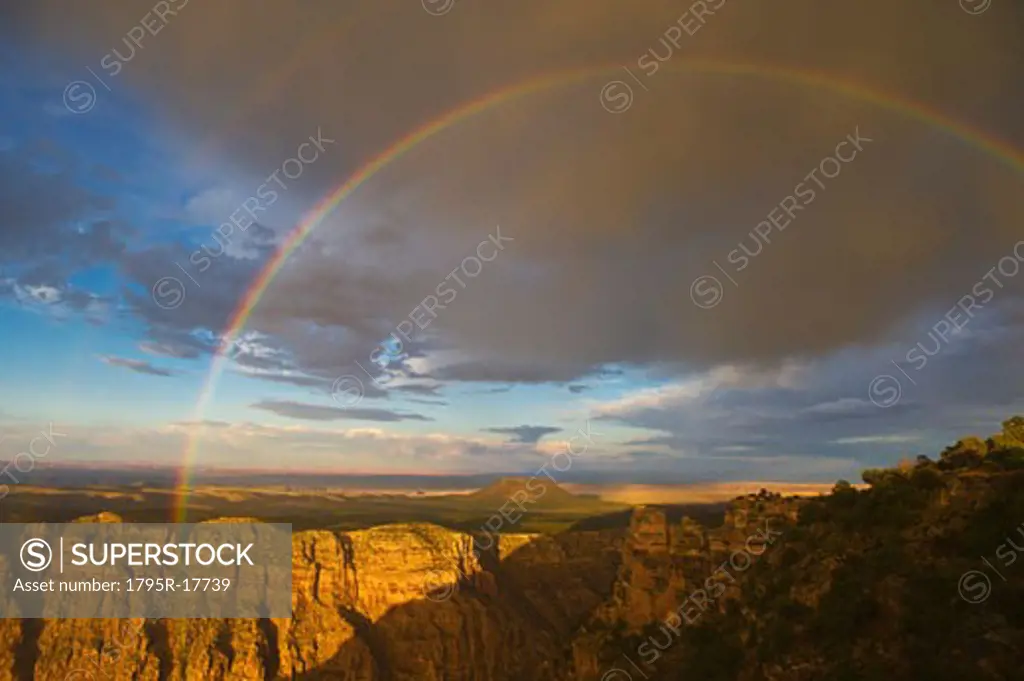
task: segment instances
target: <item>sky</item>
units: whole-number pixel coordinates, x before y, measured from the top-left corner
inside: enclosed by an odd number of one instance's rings
[[[74,3],[0,3],[0,247],[0,460],[25,450],[40,432],[60,432],[46,458],[50,464],[106,463],[362,473],[533,473],[584,431],[590,438],[562,477],[651,483],[717,480],[831,481],[942,448],[965,434],[989,435],[1023,407],[1024,225],[1024,6],[1008,0],[866,0],[848,8],[807,0],[778,3],[577,0],[489,3],[466,0],[269,3],[248,0]],[[244,325],[231,323],[252,299]]]

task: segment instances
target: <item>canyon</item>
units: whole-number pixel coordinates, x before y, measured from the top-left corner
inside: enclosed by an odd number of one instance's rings
[[[710,530],[685,517],[671,523],[663,509],[639,507],[632,511],[626,528],[570,531],[555,535],[503,534],[496,540],[423,523],[394,524],[350,532],[311,530],[293,534],[293,615],[292,619],[234,620],[0,620],[0,681],[24,679],[334,679],[395,681],[441,679],[598,679],[607,641],[612,635],[638,633],[646,624],[675,610],[732,552],[771,522],[780,528],[794,518],[799,501],[765,493],[736,499],[726,511],[723,526]],[[81,522],[119,522],[118,516],[102,513]]]
[[[334,679],[349,681],[661,681],[853,681],[882,678],[898,681],[1021,681],[1024,668],[1024,570],[1014,570],[1004,551],[1024,515],[1024,447],[1015,431],[984,440],[969,437],[947,448],[937,462],[923,456],[893,468],[864,471],[865,488],[839,480],[828,495],[787,497],[765,490],[733,499],[715,516],[691,513],[692,507],[642,506],[583,519],[561,532],[484,534],[420,522],[397,522],[354,530],[312,529],[292,533],[292,617],[251,619],[0,619],[0,681],[146,680],[151,681]],[[119,515],[104,513],[80,518],[79,522],[123,522]],[[218,520],[260,522],[256,517],[237,517]]]

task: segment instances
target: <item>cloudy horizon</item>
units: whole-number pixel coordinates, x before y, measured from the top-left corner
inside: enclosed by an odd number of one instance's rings
[[[778,7],[721,0],[624,6],[609,0],[525,1],[499,7],[474,2],[390,1],[349,8],[318,0],[298,6],[113,0],[89,7],[44,1],[0,4],[4,124],[0,131],[0,339],[8,367],[0,404],[0,460],[11,459],[48,423],[67,434],[46,458],[48,462],[151,462],[159,465],[426,474],[533,473],[588,426],[596,434],[565,479],[855,481],[861,470],[939,451],[963,435],[989,436],[1023,407],[1024,224],[1023,6],[995,0],[981,12],[971,2],[864,3],[852,10],[799,0]],[[243,327],[230,325],[272,270]],[[342,186],[350,189],[331,210],[317,212]],[[295,245],[289,237],[316,217],[315,227]]]

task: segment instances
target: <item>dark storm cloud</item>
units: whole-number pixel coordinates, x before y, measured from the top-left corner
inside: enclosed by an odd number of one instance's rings
[[[643,448],[661,447],[668,453],[712,460],[741,458],[750,463],[784,455],[801,477],[800,462],[806,460],[809,467],[817,457],[836,455],[858,462],[861,468],[894,464],[898,459],[922,454],[935,456],[946,446],[968,433],[984,437],[998,431],[1003,420],[1024,410],[1024,401],[1017,386],[1024,380],[1024,366],[1014,359],[1024,341],[1024,328],[1003,322],[1006,316],[995,315],[990,322],[980,317],[932,354],[925,365],[908,363],[904,357],[925,336],[919,328],[906,329],[906,339],[891,345],[808,366],[789,387],[722,386],[705,377],[706,390],[687,390],[659,401],[640,401],[595,415],[596,421],[608,421],[660,433],[652,437],[638,438],[623,444]],[[868,385],[884,374],[897,382],[896,400],[890,404],[873,402]],[[930,319],[920,324],[925,330],[935,321]]]
[[[455,362],[431,364],[426,373],[440,380],[527,383],[576,381],[608,363],[678,366],[694,372],[727,361],[769,366],[787,357],[809,358],[894,340],[906,320],[937,305],[951,305],[1019,239],[1021,175],[1010,168],[912,118],[866,102],[769,78],[672,73],[688,59],[709,58],[819,70],[895,93],[1024,143],[1012,112],[1020,111],[1024,6],[1004,2],[975,17],[951,3],[867,1],[854,6],[799,0],[781,5],[726,3],[651,76],[628,111],[614,116],[602,110],[597,94],[610,75],[514,101],[453,128],[411,151],[347,200],[294,256],[261,302],[250,324],[290,350],[295,368],[317,376],[343,376],[442,282],[498,224],[514,241],[465,285],[411,345],[433,349],[435,340],[463,352]],[[667,53],[660,39],[685,9],[668,0],[651,0],[640,7],[604,0],[526,0],[505,6],[463,3],[443,18],[429,17],[416,3],[386,2],[353,8],[323,1],[256,12],[242,2],[191,4],[126,65],[117,83],[142,95],[188,140],[195,162],[227,158],[254,177],[266,176],[318,125],[342,141],[288,190],[297,217],[392,141],[463,102],[542,73],[599,63],[630,65],[649,47]],[[157,334],[221,328],[264,260],[217,260],[178,310],[163,311],[147,299],[155,272],[175,273],[169,252],[125,255],[124,268],[147,293],[128,302]],[[105,54],[144,12],[126,0],[107,1],[101,9],[43,0],[11,15],[18,31],[68,52],[69,81]],[[870,141],[787,227],[759,247],[749,233],[845,138],[859,129]],[[722,303],[707,311],[690,301],[691,284],[700,275],[719,276],[725,288]],[[761,252],[730,282],[717,270],[742,243]]]
[[[482,429],[487,432],[511,436],[510,443],[527,444],[536,444],[543,437],[550,434],[561,432],[561,428],[541,426],[535,426],[524,425],[515,427],[494,427]]]
[[[588,386],[579,384],[573,384],[568,386],[569,392],[573,394],[578,394],[583,392],[589,389]]]
[[[321,421],[350,420],[361,420],[381,422],[420,421],[430,421],[434,420],[419,414],[397,412],[385,409],[352,407],[348,408],[341,408],[278,400],[261,400],[250,407],[268,411],[293,419]]]
[[[388,399],[389,390],[380,387],[371,381],[366,381],[359,384],[353,382],[350,376],[330,378],[307,375],[289,374],[270,374],[258,374],[253,376],[261,380],[304,387],[316,388],[320,392],[339,395],[347,395],[351,391],[358,390],[359,396],[370,399]]]
[[[169,333],[186,333],[196,329],[206,329],[218,332],[226,327],[238,302],[260,270],[263,263],[259,260],[237,259],[225,255],[215,260],[205,272],[189,271],[196,280],[192,281],[179,267],[191,268],[188,262],[190,250],[179,246],[159,246],[125,253],[119,260],[121,270],[135,288],[125,291],[127,304],[136,316],[155,327],[165,329]],[[183,298],[179,304],[162,306],[154,299],[153,286],[163,277],[174,277],[183,289]]]
[[[36,162],[23,148],[0,152],[0,265],[22,271],[19,284],[63,286],[67,276],[80,268],[116,258],[124,251],[123,238],[117,224],[102,217],[112,206],[110,200],[81,188],[76,181],[74,164],[62,159],[58,166],[41,173]]]
[[[567,379],[590,373],[592,367],[550,363],[542,364],[538,362],[518,364],[497,360],[493,362],[484,361],[459,363],[439,368],[432,375],[439,380],[526,383],[540,383]]]
[[[202,272],[190,264],[188,256],[196,250],[178,245],[162,245],[123,253],[115,262],[128,281],[122,292],[125,310],[144,323],[149,340],[143,343],[154,353],[183,358],[196,358],[215,353],[220,345],[217,336],[227,328],[239,303],[270,255],[272,247],[256,244],[257,258],[237,258],[225,253],[213,259],[207,270]],[[288,367],[288,363],[278,358],[233,352],[234,360],[247,368],[280,370]],[[162,297],[157,294],[170,290],[172,295]],[[220,252],[220,247],[213,243],[213,252]]]
[[[174,375],[173,371],[156,367],[146,361],[110,356],[104,356],[99,359],[108,365],[121,367],[129,369],[138,373],[156,376],[167,377]]]

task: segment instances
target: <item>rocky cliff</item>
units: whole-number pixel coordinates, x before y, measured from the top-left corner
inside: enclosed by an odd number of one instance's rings
[[[953,446],[937,464],[924,457],[897,470],[865,471],[866,491],[839,482],[832,494],[816,499],[784,498],[763,492],[732,501],[720,526],[708,527],[653,507],[635,508],[621,529],[579,530],[552,536],[506,534],[496,540],[424,524],[389,525],[355,532],[305,531],[293,534],[293,618],[254,620],[0,620],[0,681],[96,679],[206,680],[235,679],[340,679],[354,681],[601,681],[696,679],[703,681],[798,681],[874,679],[954,681],[971,678],[1001,681],[1024,680],[1024,571],[1017,565],[1024,539],[1024,447],[989,442]]]
[[[23,679],[269,679],[281,678],[415,681],[585,678],[596,669],[601,641],[591,637],[590,628],[621,621],[630,632],[678,605],[690,585],[703,577],[716,558],[755,523],[753,501],[740,499],[727,516],[726,527],[710,531],[687,519],[671,524],[658,509],[635,509],[628,530],[578,531],[556,536],[503,534],[497,542],[427,524],[390,525],[352,532],[304,531],[293,535],[293,618],[259,620],[0,620],[0,681]],[[82,521],[118,521],[106,514]]]

